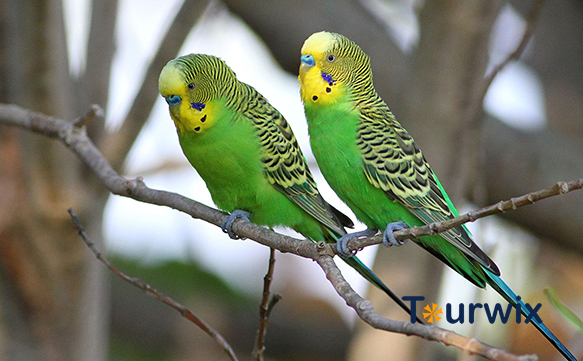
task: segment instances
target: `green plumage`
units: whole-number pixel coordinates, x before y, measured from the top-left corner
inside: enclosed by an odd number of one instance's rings
[[[337,36],[336,46],[321,52],[309,49],[304,53],[324,60],[330,53],[336,57],[333,63],[326,60],[309,69],[304,68],[302,87],[306,86],[307,92],[302,89],[305,111],[308,122],[312,149],[323,175],[338,195],[369,228],[384,230],[388,223],[403,221],[410,226],[417,226],[454,217],[456,211],[424,157],[407,131],[398,123],[386,104],[376,92],[373,86],[368,57],[353,43],[343,37]],[[500,275],[496,265],[475,244],[466,228],[462,225],[440,235],[420,237],[416,242],[479,287],[485,287],[486,277],[480,264],[495,274]],[[314,102],[312,94],[317,88],[313,82],[319,82],[330,89],[330,101],[320,96]],[[309,48],[314,46],[308,38],[306,42]],[[317,76],[306,72],[320,72]],[[324,77],[332,80],[332,86]]]
[[[191,54],[169,62],[161,73],[159,83],[160,92],[169,104],[170,113],[176,125],[180,144],[185,155],[204,180],[216,205],[223,210],[230,212],[241,210],[249,212],[251,222],[270,227],[281,226],[292,228],[311,240],[333,242],[346,233],[344,227],[353,227],[352,221],[322,199],[291,129],[282,115],[268,103],[266,99],[252,87],[237,80],[233,71],[220,59],[208,55]],[[366,279],[384,291],[409,312],[408,308],[363,264],[355,258],[345,260]]]
[[[301,93],[309,128],[312,150],[324,177],[339,196],[368,228],[383,230],[391,223],[404,222],[409,226],[419,226],[456,217],[458,213],[422,153],[406,130],[398,123],[386,104],[374,89],[369,60],[366,55],[356,44],[339,34],[322,32],[314,34],[307,39],[302,49],[300,72]],[[456,227],[438,235],[421,237],[413,240],[478,287],[489,285],[514,306],[521,305],[521,312],[525,315],[529,314],[521,300],[500,277],[498,267],[473,241],[470,233],[465,226]],[[576,359],[541,321],[532,321],[535,326],[569,361]]]
[[[295,138],[285,119],[267,100],[252,87],[237,80],[234,73],[218,58],[201,55],[190,55],[170,62],[167,66],[172,71],[161,74],[161,85],[172,84],[161,88],[164,96],[168,88],[176,87],[170,93],[179,95],[182,99],[180,103],[170,106],[171,114],[177,126],[180,144],[185,155],[204,180],[216,205],[223,210],[231,212],[237,209],[248,211],[252,222],[271,227],[286,226],[296,230],[308,238],[317,241],[324,239],[323,235],[330,230],[337,234],[343,234],[343,225],[351,225],[349,219],[333,209],[320,196]],[[206,128],[194,131],[203,117]],[[199,114],[191,104],[205,104]],[[194,84],[194,90],[188,90],[188,84]]]

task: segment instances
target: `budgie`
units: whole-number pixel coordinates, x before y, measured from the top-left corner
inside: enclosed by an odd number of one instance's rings
[[[338,251],[348,257],[346,244],[349,239],[365,235],[372,235],[383,229],[383,242],[386,246],[403,244],[394,238],[393,231],[449,219],[459,215],[444,189],[411,136],[398,122],[374,88],[369,58],[359,46],[342,35],[328,32],[319,32],[310,36],[302,46],[299,73],[300,90],[308,125],[312,150],[323,175],[335,192],[352,210],[358,219],[367,226],[367,230],[343,236],[337,243]],[[478,287],[483,288],[488,284],[514,307],[518,306],[526,317],[529,313],[523,302],[501,278],[499,268],[474,242],[471,234],[464,225],[434,236],[425,236],[413,240],[419,245]],[[533,317],[532,323],[568,360],[576,360],[572,354],[542,322]]]
[[[252,87],[238,80],[234,72],[218,57],[199,54],[191,54],[169,61],[161,72],[159,79],[159,92],[169,105],[169,110],[177,131],[180,145],[186,157],[205,182],[215,204],[221,209],[232,213],[221,227],[232,238],[238,238],[231,230],[231,223],[238,217],[267,227],[284,226],[295,230],[310,240],[334,242],[346,233],[344,227],[352,227],[354,223],[349,218],[331,206],[322,198],[293,133],[286,120],[265,98]],[[367,280],[382,290],[410,314],[410,308],[358,259],[350,258],[344,260]]]

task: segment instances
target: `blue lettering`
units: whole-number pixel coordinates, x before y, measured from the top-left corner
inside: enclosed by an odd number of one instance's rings
[[[471,303],[469,305],[469,323],[472,324],[474,323],[475,311],[475,309],[480,308],[481,308],[484,306],[480,303],[475,303],[477,304]]]
[[[522,307],[521,297],[519,296],[517,296],[516,301],[516,323],[519,324],[521,323]]]
[[[406,296],[402,297],[403,302],[404,301],[411,301],[410,308],[411,309],[410,320],[411,323],[416,323],[416,305],[417,301],[421,301],[425,300],[425,297],[421,296]]]
[[[492,313],[488,304],[485,304],[485,309],[487,317],[490,323],[493,324],[496,320],[497,315],[498,313],[503,324],[506,324],[508,320],[511,313],[512,307],[512,305],[508,304],[507,309],[505,314],[503,313],[501,304],[497,303],[494,307],[494,309]]]
[[[531,304],[526,303],[525,305],[528,311],[528,314],[525,320],[525,323],[529,323],[532,319],[534,317],[535,317],[535,321],[539,323],[542,323],[542,319],[538,316],[537,311],[541,308],[542,304],[540,303],[537,304],[534,309],[529,305]]]
[[[475,303],[470,303],[468,311],[468,321],[471,325],[475,322],[476,312],[477,309],[484,308],[488,320],[491,324],[495,323],[498,317],[503,324],[507,323],[510,317],[512,308],[516,308],[516,313],[515,317],[517,324],[522,323],[522,312],[526,315],[524,323],[536,322],[534,323],[543,323],[538,313],[543,304],[539,303],[533,308],[530,304],[522,302],[520,296],[516,296],[516,305],[508,304],[505,312],[501,303],[496,303],[492,309],[489,304]],[[458,315],[454,319],[453,311],[453,307],[451,303],[446,303],[445,317],[448,323],[453,324],[459,323],[464,325],[465,319],[465,312],[463,303],[458,304]],[[411,310],[410,321],[413,324],[417,322],[416,313],[417,315],[417,302],[426,300],[424,296],[405,296],[401,299],[406,302],[409,301]]]
[[[459,314],[457,319],[453,319],[452,314],[452,307],[450,303],[447,303],[446,308],[446,319],[450,324],[454,324],[460,321],[460,325],[464,323],[464,309],[463,304],[460,303],[459,306],[458,311],[459,309]]]

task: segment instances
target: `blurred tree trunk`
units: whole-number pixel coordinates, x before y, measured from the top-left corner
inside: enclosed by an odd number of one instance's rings
[[[583,67],[580,60],[583,53],[583,2],[570,0],[557,0],[547,3],[543,10],[534,32],[528,53],[537,55],[527,57],[524,61],[534,69],[543,83],[547,118],[551,126],[566,134],[583,135],[583,73]],[[513,0],[509,2],[523,15],[528,13],[531,2],[530,0]]]
[[[5,222],[0,227],[0,262],[5,293],[1,305],[8,337],[7,348],[10,359],[76,360],[85,359],[98,360],[105,359],[108,317],[108,302],[102,267],[92,260],[72,228],[66,209],[71,206],[82,216],[96,241],[100,243],[102,212],[108,194],[102,188],[88,187],[88,176],[74,155],[58,143],[38,135],[13,129],[3,129],[2,146],[8,148],[8,152],[3,151],[2,174],[10,196],[0,211]],[[61,0],[26,0],[22,1],[5,1],[3,14],[4,36],[3,40],[10,51],[4,53],[2,60],[7,89],[1,101],[11,102],[45,113],[72,120],[82,114],[80,109],[88,104],[79,101],[80,95],[74,89],[75,81],[69,74],[69,70]],[[110,33],[102,37],[102,42],[113,44],[113,31],[117,6],[114,0],[108,13],[93,9],[93,16],[111,28]],[[112,52],[106,53],[103,63],[105,70],[111,61]]]
[[[66,210],[71,206],[78,213],[94,242],[102,243],[102,215],[108,193],[71,152],[57,142],[29,132],[2,127],[0,131],[0,236],[0,358],[15,360],[103,360],[107,358],[107,329],[109,322],[109,294],[103,268],[86,249],[76,233]],[[105,106],[107,102],[117,14],[117,1],[93,1],[85,72],[77,79],[70,76],[63,18],[62,0],[0,0],[0,102],[12,103],[64,119],[72,120],[86,113],[91,103]],[[144,82],[146,95],[138,97],[139,104],[130,113],[132,120],[122,125],[123,137],[117,137],[116,165],[119,169],[150,112],[157,95],[155,84],[158,73],[166,61],[174,57],[200,15],[208,5],[208,1],[185,1],[148,69]],[[88,125],[88,132],[97,144],[117,133],[108,134],[100,118]]]

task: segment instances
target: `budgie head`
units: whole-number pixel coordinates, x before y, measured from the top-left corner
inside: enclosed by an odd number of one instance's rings
[[[159,92],[169,105],[170,112],[179,133],[190,132],[202,132],[212,125],[212,119],[207,116],[211,110],[213,101],[223,97],[229,85],[236,81],[236,75],[222,60],[216,57],[202,54],[192,54],[182,56],[168,62],[161,72],[159,79]]]
[[[360,47],[343,35],[323,31],[312,34],[305,42],[301,50],[301,60],[299,80],[302,87],[302,97],[305,103],[332,103],[347,89],[354,90],[365,85],[372,85],[372,74],[370,68],[370,60]]]

